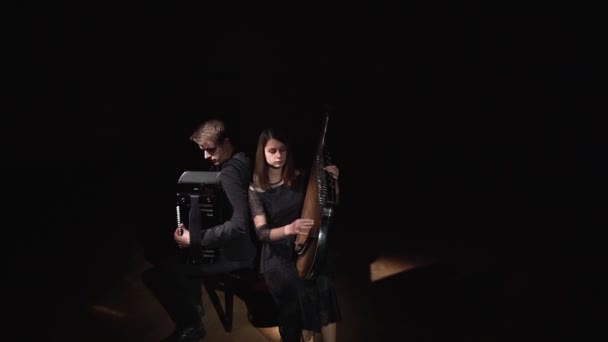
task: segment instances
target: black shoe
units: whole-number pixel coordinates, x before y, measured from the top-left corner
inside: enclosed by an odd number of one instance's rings
[[[169,336],[162,340],[164,342],[191,342],[198,341],[206,336],[206,332],[203,326],[199,326],[195,327],[188,327],[181,329],[177,329]]]

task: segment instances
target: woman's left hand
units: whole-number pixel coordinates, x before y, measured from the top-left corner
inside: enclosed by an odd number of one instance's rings
[[[339,170],[337,166],[335,165],[329,165],[323,168],[325,170],[332,175],[333,178],[337,180],[339,176]]]

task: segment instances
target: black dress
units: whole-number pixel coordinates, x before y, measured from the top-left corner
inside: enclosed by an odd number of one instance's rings
[[[276,241],[263,241],[260,260],[260,271],[264,276],[270,291],[280,310],[279,324],[283,341],[299,340],[300,329],[304,329],[319,332],[321,327],[334,322],[338,322],[341,318],[334,284],[330,274],[319,274],[314,280],[304,280],[300,278],[296,267],[295,240],[295,234]],[[306,186],[305,176],[301,175],[296,178],[295,186],[291,188],[284,184],[266,191],[250,190],[250,204],[253,217],[262,213],[266,215],[267,223],[271,229],[287,225],[300,218],[303,205]]]

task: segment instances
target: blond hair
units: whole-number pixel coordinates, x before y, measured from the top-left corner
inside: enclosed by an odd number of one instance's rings
[[[205,122],[200,125],[191,136],[190,140],[200,144],[204,140],[209,139],[213,140],[217,144],[222,144],[226,137],[227,137],[224,122],[216,119],[212,119]]]

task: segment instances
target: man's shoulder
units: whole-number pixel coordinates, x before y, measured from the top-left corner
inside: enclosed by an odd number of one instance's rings
[[[244,152],[238,152],[230,159],[233,160],[245,163],[248,165],[252,164],[251,163],[251,158]]]
[[[233,166],[239,169],[249,169],[251,166],[251,159],[243,152],[238,152],[225,162],[222,168],[227,168],[225,167]]]
[[[238,152],[229,159],[223,164],[221,168],[222,174],[231,174],[235,176],[239,175],[243,178],[248,179],[250,178],[252,173],[251,168],[251,160],[246,154],[242,152]]]

